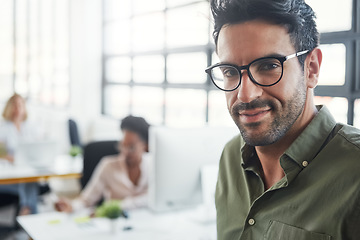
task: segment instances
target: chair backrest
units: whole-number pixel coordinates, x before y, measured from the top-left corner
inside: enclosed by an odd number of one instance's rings
[[[83,157],[83,175],[81,179],[81,184],[82,188],[84,188],[89,180],[90,180],[92,174],[95,168],[101,159],[105,156],[118,154],[119,152],[117,148],[118,141],[114,140],[111,140],[107,141],[101,141],[91,142],[87,144],[84,148]]]
[[[16,218],[20,210],[19,200],[19,196],[17,194],[5,193],[0,193],[0,209],[4,209],[13,206],[15,207],[15,210],[10,220],[11,221],[11,225],[9,226],[0,226],[0,228],[2,228],[17,229]],[[1,232],[0,234],[1,236]]]
[[[71,145],[80,146],[81,148],[82,144],[81,143],[78,129],[77,124],[73,119],[69,119],[68,121],[69,133],[70,141]]]

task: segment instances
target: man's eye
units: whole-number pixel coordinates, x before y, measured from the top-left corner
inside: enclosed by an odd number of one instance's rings
[[[264,64],[260,66],[259,65],[259,69],[264,71],[273,70],[281,66],[277,65],[279,64],[273,63],[267,63],[269,64]]]
[[[279,69],[281,69],[281,63],[277,60],[265,60],[257,62],[256,62],[252,64],[254,66],[250,67],[257,72],[261,72],[272,71]]]
[[[238,76],[238,71],[234,68],[225,68],[222,70],[224,77],[230,78],[231,77]]]

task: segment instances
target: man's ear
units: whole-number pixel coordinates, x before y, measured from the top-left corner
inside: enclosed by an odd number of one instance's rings
[[[322,60],[322,51],[318,48],[314,48],[308,55],[305,61],[304,66],[304,72],[306,80],[307,86],[309,88],[314,88],[317,86]]]

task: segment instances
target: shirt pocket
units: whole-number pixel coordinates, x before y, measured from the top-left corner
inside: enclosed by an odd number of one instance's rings
[[[264,237],[264,240],[318,240],[330,240],[333,238],[332,237],[326,234],[318,233],[309,231],[293,226],[279,222],[275,221],[270,221],[269,227],[268,228]]]

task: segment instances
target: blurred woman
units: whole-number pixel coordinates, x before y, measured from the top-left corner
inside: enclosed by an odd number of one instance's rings
[[[85,207],[94,207],[98,201],[102,198],[106,200],[121,200],[120,204],[122,209],[127,210],[135,208],[147,207],[148,175],[149,155],[147,154],[148,146],[149,125],[145,119],[141,117],[129,116],[122,120],[120,127],[123,133],[123,137],[118,146],[120,151],[118,155],[107,156],[103,158],[97,166],[89,182],[77,198],[73,200],[62,198],[55,203],[55,208],[59,211],[70,212],[79,210]]]
[[[13,164],[15,160],[14,156],[18,143],[22,141],[30,141],[37,138],[38,132],[27,122],[27,113],[25,99],[20,95],[15,93],[7,102],[2,115],[4,120],[0,123],[0,142],[3,146],[3,150],[0,158],[4,159]],[[7,193],[18,194],[20,201],[20,215],[24,215],[33,213],[37,213],[38,185],[38,183],[26,183],[22,184],[0,185],[0,192]]]

